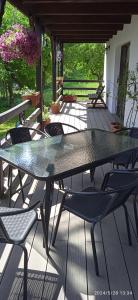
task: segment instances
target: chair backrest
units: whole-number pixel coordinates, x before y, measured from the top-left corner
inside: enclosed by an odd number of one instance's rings
[[[111,196],[111,200],[105,208],[104,213],[103,211],[103,216],[105,216],[112,212],[113,211],[118,208],[126,202],[128,198],[131,194],[138,184],[138,179],[133,180],[129,185],[128,185],[121,187],[120,188],[113,191],[104,192],[106,193],[104,194],[109,194]]]
[[[101,96],[101,95],[103,91],[105,86],[100,86],[98,87],[96,92],[97,96]]]
[[[138,127],[132,127],[129,132],[129,136],[136,138],[138,138]]]
[[[65,134],[64,128],[63,127],[65,126],[70,128],[76,131],[77,131],[79,130],[75,127],[71,125],[64,123],[58,122],[55,122],[47,124],[44,128],[44,132],[50,136],[54,136],[61,135]]]
[[[25,142],[33,140],[32,139],[32,137],[30,131],[38,133],[38,134],[46,137],[45,133],[40,131],[40,130],[34,128],[26,127],[16,127],[18,128],[13,128],[8,131],[7,130],[6,137],[7,142],[8,140],[8,136],[10,136],[11,142],[13,145],[16,144]]]

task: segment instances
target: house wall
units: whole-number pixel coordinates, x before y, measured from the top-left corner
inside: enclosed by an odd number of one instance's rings
[[[110,45],[110,49],[107,50],[105,56],[106,54],[106,59],[105,70],[104,74],[106,74],[105,79],[104,77],[106,84],[106,101],[109,109],[111,113],[116,113],[117,104],[117,100],[118,80],[120,67],[121,47],[123,45],[129,42],[130,42],[129,70],[131,70],[129,71],[136,70],[136,66],[138,63],[138,16],[134,15],[131,20],[131,24],[128,24],[124,25],[124,29],[122,31],[118,31],[109,42],[108,45]],[[124,125],[131,125],[132,127],[133,123],[134,115],[133,116],[131,124],[128,124],[127,120],[128,114],[132,105],[132,101],[127,96],[126,100],[125,111],[124,121]],[[138,126],[138,115],[136,121],[135,126]]]

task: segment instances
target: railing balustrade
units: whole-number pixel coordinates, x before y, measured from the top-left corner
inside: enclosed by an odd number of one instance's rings
[[[25,119],[25,112],[28,108],[32,107],[31,100],[25,100],[25,101],[2,113],[0,113],[0,124],[2,124],[16,116],[20,117],[19,118],[19,126],[28,126],[30,127],[39,129],[40,128],[40,124],[39,122],[35,122],[37,119],[41,114],[41,109],[38,107],[36,107],[34,111]],[[2,196],[4,192],[4,179],[3,172],[5,171],[3,162],[1,160],[0,163],[0,195]],[[0,141],[0,147],[4,148],[4,147],[6,144],[5,138],[2,138]]]

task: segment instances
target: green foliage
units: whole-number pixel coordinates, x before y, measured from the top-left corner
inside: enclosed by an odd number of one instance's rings
[[[101,80],[103,76],[104,58],[104,50],[105,52],[104,44],[80,43],[82,44],[65,44],[64,51],[64,63],[65,67],[64,68],[65,72],[64,77],[67,78],[71,78],[76,79],[74,78],[81,79],[92,79]]]
[[[42,115],[42,119],[45,120],[49,119],[50,113],[49,115],[48,106],[47,108],[44,104]]]
[[[15,60],[8,63],[4,63],[0,58],[0,81],[1,95],[5,98],[9,98],[9,106],[11,106],[15,104],[14,98],[14,87],[21,89],[25,86],[35,89],[35,67],[33,66],[29,66],[24,62],[21,60]],[[29,26],[28,19],[27,17],[26,17],[22,14],[14,7],[8,3],[7,3],[5,8],[5,12],[3,18],[2,26],[0,29],[0,34],[1,34],[11,27],[11,25],[19,23],[27,27]]]

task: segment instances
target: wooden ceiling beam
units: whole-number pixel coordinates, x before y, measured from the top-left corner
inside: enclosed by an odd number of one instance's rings
[[[54,36],[58,39],[63,38],[63,39],[68,38],[82,38],[80,39],[85,38],[94,38],[99,39],[103,38],[106,39],[110,39],[112,36],[112,34],[105,34],[101,35],[100,33],[98,34],[89,34],[91,33],[87,34],[83,33],[84,34],[72,34],[68,35],[64,34],[57,34]]]
[[[118,15],[120,16],[112,16],[106,15],[98,17],[97,15],[91,16],[92,15],[84,16],[62,16],[52,15],[54,16],[42,17],[41,16],[41,21],[42,21],[44,25],[49,24],[71,24],[72,26],[72,23],[77,24],[114,24],[112,23],[119,24],[129,24],[131,21],[131,16],[128,15],[124,16]]]
[[[93,31],[101,31],[118,30],[122,30],[123,28],[123,24],[91,24],[76,24],[70,23],[72,24],[64,24],[64,29],[62,24],[56,24],[56,26],[52,24],[48,26],[50,31],[54,31],[54,32],[58,31],[62,31],[63,30],[67,32],[68,31]]]
[[[77,35],[79,36],[84,35],[88,36],[86,35],[100,36],[98,35],[103,36],[103,35],[110,36],[114,35],[118,32],[114,31],[75,31],[77,30],[71,31],[67,31],[67,33],[64,29],[63,31],[52,31],[51,33],[58,36],[59,34],[60,36],[64,35],[68,36],[72,35],[73,36]]]
[[[59,41],[63,43],[105,43],[108,41],[105,39],[98,39],[100,40],[94,39],[85,39],[87,38],[83,39],[69,39],[65,38],[67,39],[60,39]]]
[[[67,39],[65,38],[70,39],[97,39],[95,40],[104,39],[109,39],[113,36],[112,35],[108,36],[110,35],[92,35],[94,34],[84,35],[86,34],[78,35],[77,34],[75,35],[66,36],[65,34],[63,35],[56,35],[55,37],[58,39]]]
[[[137,3],[137,0],[112,0],[114,1],[110,0],[78,0],[80,1],[76,0],[22,0],[22,3],[25,4],[29,4],[40,3],[38,4],[50,3],[54,4],[59,3],[65,4],[66,3],[71,3],[73,4],[77,2],[82,3],[109,3],[107,4],[116,3]]]
[[[34,2],[33,4],[26,3],[25,6],[31,13],[36,15],[39,16],[44,15],[48,16],[53,15],[58,15],[62,16],[69,15],[116,15],[122,15],[137,14],[138,12],[138,3],[114,3],[108,4],[110,3],[104,3],[104,5],[101,5],[101,3],[89,3],[89,5],[82,3],[76,2],[78,3],[64,3],[64,5],[61,3],[56,2],[54,6],[53,3],[44,3],[41,5],[38,3]]]

